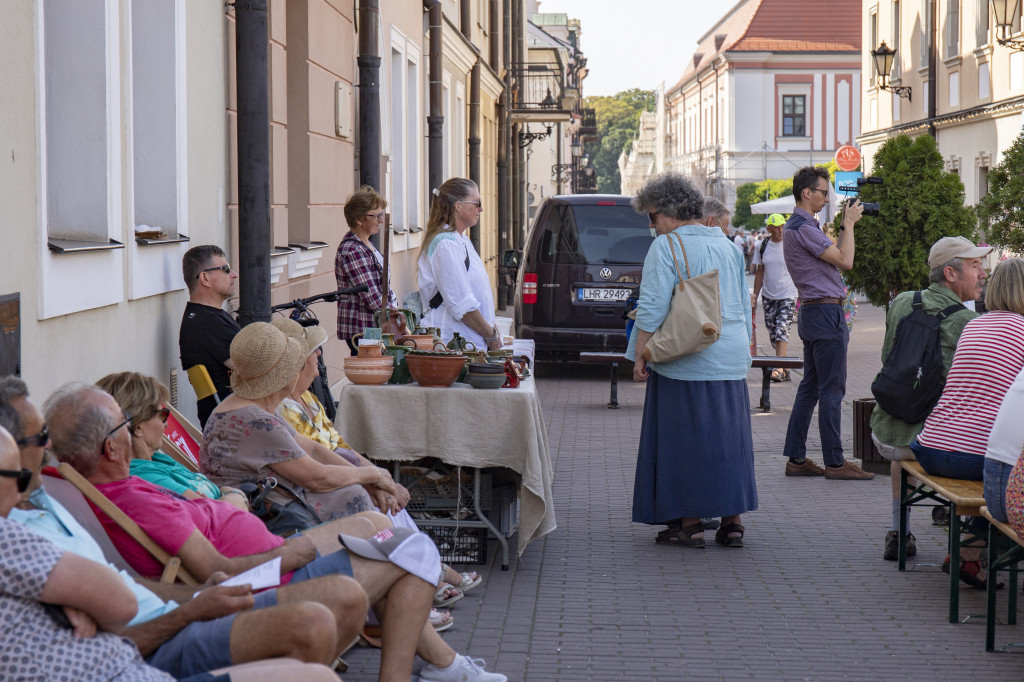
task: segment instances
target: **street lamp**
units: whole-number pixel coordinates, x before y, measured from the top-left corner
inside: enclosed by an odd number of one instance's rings
[[[889,85],[890,74],[894,60],[897,51],[888,47],[883,40],[878,48],[871,51],[871,55],[874,60],[877,73],[877,83],[879,88],[884,91],[888,91],[911,100],[911,88],[906,86],[893,86]]]
[[[578,138],[574,138],[570,146],[571,148],[571,155],[575,158],[579,158],[582,153],[582,144]]]
[[[990,0],[994,17],[996,42],[1000,45],[1016,51],[1024,51],[1024,38],[1010,38],[1013,31],[1015,19],[1019,20],[1020,8],[1019,0]]]

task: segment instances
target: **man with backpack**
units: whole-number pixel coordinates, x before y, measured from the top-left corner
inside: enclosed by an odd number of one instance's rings
[[[786,265],[783,250],[783,227],[786,221],[782,215],[776,213],[768,216],[766,223],[771,237],[761,241],[754,254],[753,261],[755,272],[752,302],[752,307],[756,312],[756,300],[761,294],[764,313],[765,325],[769,333],[769,338],[777,357],[787,356],[790,329],[795,315],[798,293]],[[771,380],[775,382],[790,381],[789,369],[776,368],[772,373]]]
[[[871,415],[872,440],[881,456],[891,461],[892,499],[892,525],[885,538],[883,559],[896,561],[898,552],[900,460],[916,459],[908,445],[922,429],[925,420],[937,401],[951,365],[958,340],[966,324],[979,314],[963,305],[964,301],[974,301],[980,294],[986,275],[980,259],[991,251],[991,247],[978,247],[963,237],[943,237],[931,247],[928,259],[930,271],[928,288],[921,291],[909,291],[899,294],[889,307],[886,318],[886,332],[882,350],[883,368],[871,387],[878,401]],[[908,526],[907,556],[916,555],[916,541]]]

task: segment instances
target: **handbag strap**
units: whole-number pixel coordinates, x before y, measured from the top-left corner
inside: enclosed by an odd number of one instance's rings
[[[678,263],[678,261],[670,239],[670,252],[671,252],[679,280],[679,289],[682,291],[684,287],[684,281]],[[688,258],[685,251],[681,237],[673,232],[672,234],[678,242],[684,258],[684,264],[686,271],[686,279],[690,279],[690,273],[688,265]]]

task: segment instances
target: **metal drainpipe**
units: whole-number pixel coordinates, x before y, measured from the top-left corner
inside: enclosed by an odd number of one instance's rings
[[[937,23],[937,0],[929,0],[928,7],[931,18],[928,38],[929,42],[928,65],[928,133],[937,140],[937,133],[934,123],[937,112],[937,54],[938,50]]]
[[[441,76],[442,46],[442,5],[440,0],[424,0],[423,6],[429,13],[429,113],[427,117],[428,129],[428,182],[431,190],[439,187],[443,182],[443,116],[441,96],[442,87]]]
[[[469,153],[469,177],[479,188],[481,181],[480,156],[481,139],[480,134],[481,100],[481,72],[482,66],[479,56],[473,67],[471,74],[469,102],[469,137],[468,141]],[[476,250],[480,253],[480,238],[481,226],[478,224],[470,229],[471,242]]]
[[[460,31],[464,37],[471,41],[471,0],[460,0]]]
[[[489,5],[490,15],[489,20],[489,64],[496,74],[500,72],[500,54],[499,52],[500,44],[498,40],[499,30],[498,0],[489,0]]]
[[[503,14],[501,34],[502,60],[504,66],[503,85],[500,104],[497,108],[498,134],[497,172],[498,178],[497,210],[498,214],[498,254],[512,247],[509,242],[510,226],[510,213],[508,206],[510,192],[508,167],[509,159],[509,128],[508,113],[510,104],[511,72],[510,40],[509,36],[510,22],[510,0],[503,0]],[[514,288],[508,285],[511,278],[508,269],[499,265],[498,278],[498,303],[501,308],[503,303],[512,304]],[[496,9],[497,0],[492,0],[492,7]],[[492,30],[492,42],[496,37],[496,33]],[[492,47],[492,56],[495,51]],[[492,24],[494,15],[492,11]]]
[[[379,0],[359,0],[359,28],[357,61],[359,72],[359,181],[361,185],[368,185],[380,191],[381,187],[381,134],[379,73],[381,58],[378,52],[379,42]],[[376,247],[380,247],[380,233],[371,236],[371,241]]]
[[[524,248],[523,240],[524,232],[523,224],[525,217],[524,206],[526,199],[525,174],[525,154],[519,142],[522,123],[513,125],[512,132],[512,138],[514,189],[515,204],[514,211],[513,241],[516,248],[520,249]],[[517,0],[512,4],[512,59],[515,77],[518,83],[520,76],[520,66],[523,62],[522,45],[522,3]],[[521,90],[523,84],[519,83]]]
[[[267,0],[248,0],[235,6],[237,107],[237,160],[239,191],[239,322],[244,326],[254,321],[270,321],[270,254],[272,247],[270,203],[270,143],[268,60],[269,49]]]

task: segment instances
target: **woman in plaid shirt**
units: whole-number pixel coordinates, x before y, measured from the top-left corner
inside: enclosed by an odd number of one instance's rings
[[[370,243],[370,238],[381,230],[387,201],[370,186],[363,186],[348,199],[344,208],[345,217],[350,229],[339,245],[335,262],[336,279],[339,289],[367,285],[369,289],[356,296],[339,296],[337,330],[338,338],[346,341],[354,355],[358,350],[351,340],[354,335],[363,332],[364,328],[374,326],[374,313],[385,307],[382,289],[383,271],[383,255]],[[387,307],[398,307],[394,292],[389,289]]]

